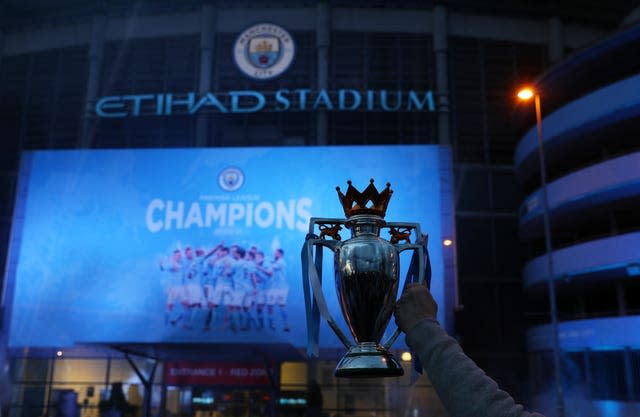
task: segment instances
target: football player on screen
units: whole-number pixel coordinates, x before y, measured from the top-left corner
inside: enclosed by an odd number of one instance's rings
[[[257,251],[255,257],[255,279],[256,291],[255,300],[258,330],[264,328],[264,308],[267,301],[267,291],[268,281],[270,280],[273,273],[269,265],[264,262],[264,253],[261,251]]]
[[[182,253],[179,249],[175,249],[170,257],[167,259],[161,258],[159,264],[160,270],[169,273],[169,279],[166,285],[166,290],[167,296],[165,314],[165,325],[171,324],[174,325],[181,319],[181,315],[175,317],[174,310],[175,302],[183,300],[183,276],[185,263],[183,258]]]
[[[283,330],[289,333],[288,320],[288,316],[286,310],[286,305],[289,289],[286,274],[286,263],[284,259],[284,251],[279,248],[274,251],[274,257],[271,263],[272,276],[269,282],[267,294],[267,300],[269,319],[269,327],[275,331],[274,318],[274,311],[275,305],[278,305],[280,314],[283,324]]]

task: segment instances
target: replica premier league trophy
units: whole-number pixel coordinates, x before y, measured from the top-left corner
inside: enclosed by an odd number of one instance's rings
[[[392,193],[389,182],[385,189],[379,193],[372,178],[369,185],[362,193],[355,189],[349,180],[346,195],[336,188],[347,219],[311,218],[307,237],[302,252],[302,263],[308,334],[308,354],[318,357],[319,319],[321,314],[348,350],[337,366],[335,373],[336,377],[382,377],[403,375],[402,367],[388,350],[399,335],[398,328],[387,342],[380,343],[393,312],[400,282],[400,251],[414,250],[405,282],[426,282],[429,286],[430,276],[430,265],[426,248],[427,238],[421,233],[419,223],[388,223],[383,219]],[[325,246],[334,252],[335,284],[338,298],[344,318],[357,344],[352,343],[335,322],[329,311],[322,290],[322,250]],[[352,237],[344,242],[340,235],[343,226],[350,230]],[[381,238],[380,231],[387,228],[391,237],[388,241]],[[411,243],[412,234],[415,244]],[[314,234],[317,228],[319,235]]]

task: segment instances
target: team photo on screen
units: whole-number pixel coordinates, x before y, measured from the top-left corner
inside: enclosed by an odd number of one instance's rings
[[[325,147],[34,151],[23,154],[12,244],[8,273],[12,297],[9,346],[69,346],[85,343],[285,343],[302,348],[307,337],[300,253],[312,218],[346,218],[335,189],[351,180],[356,187],[365,188],[373,177],[380,188],[390,181],[394,193],[387,211],[387,221],[420,223],[430,242],[440,242],[442,233],[441,192],[449,171],[441,166],[449,157],[446,148],[421,146]],[[333,255],[325,253],[323,289],[330,309],[345,330],[333,277]],[[440,244],[428,247],[433,270],[432,291],[437,298],[444,299],[444,271]],[[323,347],[343,346],[325,322],[320,329]],[[342,239],[349,239],[349,232],[344,229]]]

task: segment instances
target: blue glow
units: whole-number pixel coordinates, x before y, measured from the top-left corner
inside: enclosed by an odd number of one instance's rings
[[[6,281],[12,285],[9,346],[64,347],[80,343],[157,342],[289,343],[301,347],[307,339],[299,253],[307,232],[309,217],[345,217],[335,191],[336,184],[345,187],[347,179],[353,179],[354,186],[365,187],[372,176],[379,188],[391,181],[394,193],[385,218],[390,221],[419,222],[433,244],[429,247],[433,270],[432,291],[443,306],[439,320],[445,322],[444,292],[442,238],[440,183],[452,181],[441,171],[440,161],[450,154],[438,146],[336,147],[38,151],[24,153],[16,209],[11,251]],[[201,295],[189,306],[182,306],[178,295],[170,304],[170,256],[176,249],[186,256],[186,248],[210,250],[219,244],[261,249],[269,262],[274,258],[276,247],[284,250],[288,296],[284,312],[276,302],[270,312],[265,306],[260,322],[257,310],[252,310],[253,322],[239,308],[234,315],[221,306],[212,315],[210,329],[205,330],[208,309]],[[326,348],[343,346],[327,325],[323,327],[321,341]],[[327,300],[336,317],[340,316],[337,296],[327,293]],[[325,282],[332,283],[330,266]],[[182,287],[180,296],[191,290]]]
[[[595,403],[598,408],[600,408],[602,417],[619,417],[621,414],[621,404],[619,401],[609,400],[605,400],[603,401],[596,401]]]
[[[640,276],[640,265],[636,264],[632,264],[634,265],[629,265],[626,270],[628,276]]]
[[[638,340],[637,333],[629,329],[637,329],[640,325],[640,316],[618,317],[576,320],[559,323],[558,334],[560,345],[563,350],[583,350],[587,348],[595,350],[621,350],[625,347],[638,346]],[[551,325],[543,325],[530,328],[527,333],[529,348],[533,350],[551,349],[553,339],[551,335],[552,329]]]
[[[197,404],[209,405],[214,403],[214,398],[210,397],[193,397],[192,399],[192,403]]]
[[[606,345],[595,345],[590,347],[591,350],[596,351],[619,351],[624,349],[620,346]]]
[[[306,405],[307,403],[306,399],[302,398],[280,398],[279,400],[279,404],[284,405]]]

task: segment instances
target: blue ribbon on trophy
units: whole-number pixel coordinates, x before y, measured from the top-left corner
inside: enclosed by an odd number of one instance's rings
[[[319,339],[320,317],[324,318],[348,351],[338,364],[335,373],[336,377],[375,377],[400,376],[405,372],[389,350],[401,332],[397,328],[389,340],[381,344],[381,339],[392,315],[400,283],[400,253],[406,250],[414,251],[403,286],[412,281],[430,286],[431,270],[427,247],[428,237],[421,233],[420,225],[415,223],[385,222],[384,217],[392,192],[389,182],[383,192],[377,192],[373,178],[368,186],[362,193],[355,189],[349,180],[346,195],[336,188],[347,219],[323,218],[311,218],[308,232],[301,252],[303,284],[308,335],[307,354],[311,356],[319,356]],[[322,278],[323,250],[326,246],[334,253],[334,271],[337,294],[345,321],[355,341],[355,345],[341,330],[329,310],[322,288]],[[344,228],[350,229],[352,237],[344,242],[339,232]],[[380,237],[380,231],[387,228],[391,237],[388,241]]]

